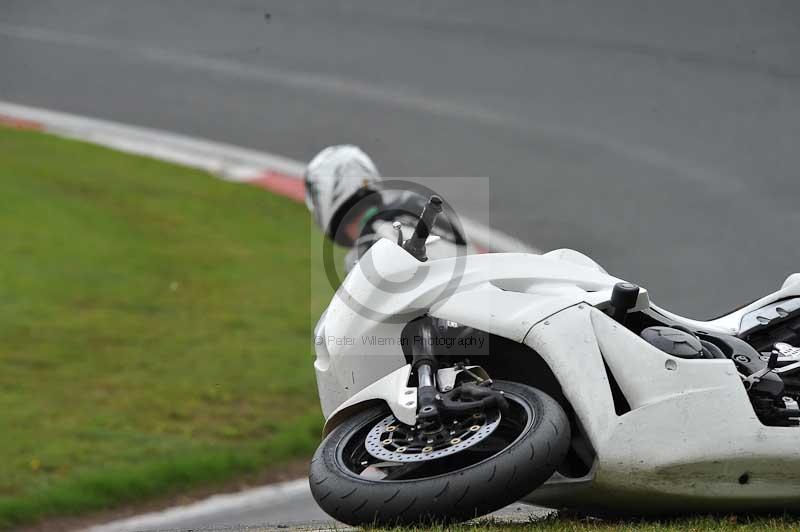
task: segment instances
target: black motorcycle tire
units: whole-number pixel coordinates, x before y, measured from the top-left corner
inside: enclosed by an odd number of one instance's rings
[[[534,413],[514,441],[500,451],[479,462],[455,471],[426,478],[384,481],[361,478],[348,468],[340,450],[349,437],[390,413],[386,405],[377,405],[361,411],[334,428],[320,444],[312,460],[309,475],[311,491],[315,500],[324,511],[336,520],[353,526],[366,525],[402,525],[428,523],[460,522],[493,512],[515,502],[541,485],[555,472],[567,453],[570,442],[570,423],[562,407],[551,397],[539,390],[523,384],[505,381],[495,381],[492,387],[504,393],[507,400],[523,403]]]

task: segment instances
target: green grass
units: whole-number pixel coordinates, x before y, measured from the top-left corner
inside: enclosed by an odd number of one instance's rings
[[[469,524],[448,526],[405,527],[390,529],[395,532],[469,532],[482,531],[505,532],[635,532],[678,532],[757,531],[794,532],[800,529],[800,518],[788,516],[780,517],[734,516],[721,517],[707,516],[690,517],[661,520],[628,520],[563,517],[554,516],[536,520],[526,523],[500,523],[486,518]]]
[[[75,514],[212,484],[310,454],[318,442],[321,425],[312,368],[311,326],[331,291],[322,273],[308,265],[320,263],[318,235],[313,234],[304,208],[251,187],[225,183],[201,172],[31,132],[0,130],[0,528],[28,523],[43,517]],[[800,530],[800,521],[793,518],[740,517],[701,517],[659,521],[605,521],[561,516],[517,525],[481,520],[478,524],[417,530],[576,531],[633,530],[637,531]]]
[[[172,492],[203,483],[212,483],[311,453],[320,438],[321,422],[313,374],[312,322],[327,294],[315,283],[316,297],[311,302],[310,229],[306,208],[251,187],[222,182],[202,172],[41,134],[0,129],[0,529],[48,516],[78,513]]]

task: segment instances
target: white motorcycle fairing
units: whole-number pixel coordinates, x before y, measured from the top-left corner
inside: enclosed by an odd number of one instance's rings
[[[619,282],[586,256],[570,250],[560,250],[540,256],[525,254],[490,254],[446,258],[420,263],[390,240],[377,242],[352,270],[317,325],[315,367],[327,433],[343,419],[374,401],[384,401],[402,423],[415,423],[416,389],[406,387],[410,371],[399,338],[408,321],[425,313],[530,346],[531,357],[540,356],[555,376],[574,414],[578,430],[590,444],[594,459],[589,473],[572,479],[558,474],[528,496],[527,501],[555,507],[595,508],[609,511],[664,512],[780,509],[800,502],[799,428],[764,426],[756,416],[733,361],[676,358],[656,348],[606,315],[613,286]],[[776,292],[718,320],[703,322],[685,319],[651,305],[646,290],[641,290],[632,312],[650,309],[686,324],[713,333],[736,334],[744,315],[781,299],[800,295],[800,283],[794,275]],[[629,405],[623,412],[613,397],[610,373]],[[391,283],[405,283],[403,290],[392,290]],[[491,357],[503,357],[503,352],[490,352]]]

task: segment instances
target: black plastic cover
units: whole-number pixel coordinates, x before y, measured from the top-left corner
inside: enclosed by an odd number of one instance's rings
[[[662,326],[654,326],[644,329],[641,333],[642,338],[655,347],[673,356],[689,359],[703,358],[703,347],[700,340],[695,336],[684,331],[674,328]]]

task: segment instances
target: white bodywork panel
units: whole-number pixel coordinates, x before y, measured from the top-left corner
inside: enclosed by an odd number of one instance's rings
[[[383,377],[355,394],[338,406],[327,419],[335,418],[338,413],[342,412],[355,405],[374,400],[381,400],[392,406],[392,411],[398,420],[408,425],[412,425],[416,423],[417,388],[407,387],[409,376],[411,372],[411,366],[407,364]],[[326,427],[326,433],[330,430]]]
[[[619,508],[619,504],[634,505],[643,500],[655,508],[736,509],[785,506],[790,501],[800,501],[800,454],[797,450],[800,432],[797,427],[768,427],[759,423],[732,360],[689,360],[673,357],[660,351],[589,305],[576,305],[533,327],[525,341],[553,368],[597,455],[591,481],[579,489],[560,492],[556,498],[545,489],[531,494],[529,501]],[[604,359],[630,404],[631,411],[617,416],[603,365]],[[739,483],[743,475],[747,475],[748,483]]]
[[[557,476],[529,496],[529,501],[550,505],[574,505],[624,509],[621,505],[644,505],[638,510],[679,509],[689,510],[766,509],[800,501],[800,429],[796,427],[768,427],[758,421],[733,362],[726,360],[689,360],[672,357],[649,344],[605,315],[613,285],[619,281],[583,254],[564,249],[542,256],[523,254],[486,254],[418,262],[388,239],[375,244],[350,273],[318,324],[315,367],[327,431],[358,404],[382,399],[403,423],[413,423],[416,404],[409,406],[407,380],[410,371],[399,340],[405,323],[425,313],[529,345],[548,365],[558,381],[597,457],[589,475],[574,480]],[[776,301],[800,295],[800,275],[790,276],[780,290],[715,321],[701,322],[680,317],[651,305],[646,290],[642,289],[634,310],[653,309],[665,316],[709,332],[736,334],[744,315]],[[628,401],[631,410],[617,415],[606,366]],[[408,280],[419,283],[394,292],[386,283]],[[370,344],[362,339],[374,337],[387,340]],[[455,275],[461,280],[454,287],[446,288]]]
[[[406,364],[400,340],[403,328],[412,318],[427,313],[491,332],[520,342],[535,323],[564,308],[581,301],[602,305],[608,301],[613,285],[620,281],[596,268],[543,256],[516,253],[473,255],[446,258],[420,263],[394,243],[384,238],[376,243],[350,272],[317,325],[315,370],[323,413],[329,419],[345,401],[364,388]],[[649,306],[646,290],[641,291],[636,309]],[[388,402],[395,415],[403,415],[399,404]],[[400,291],[390,283],[409,283]],[[403,322],[393,319],[399,315],[408,316]]]

